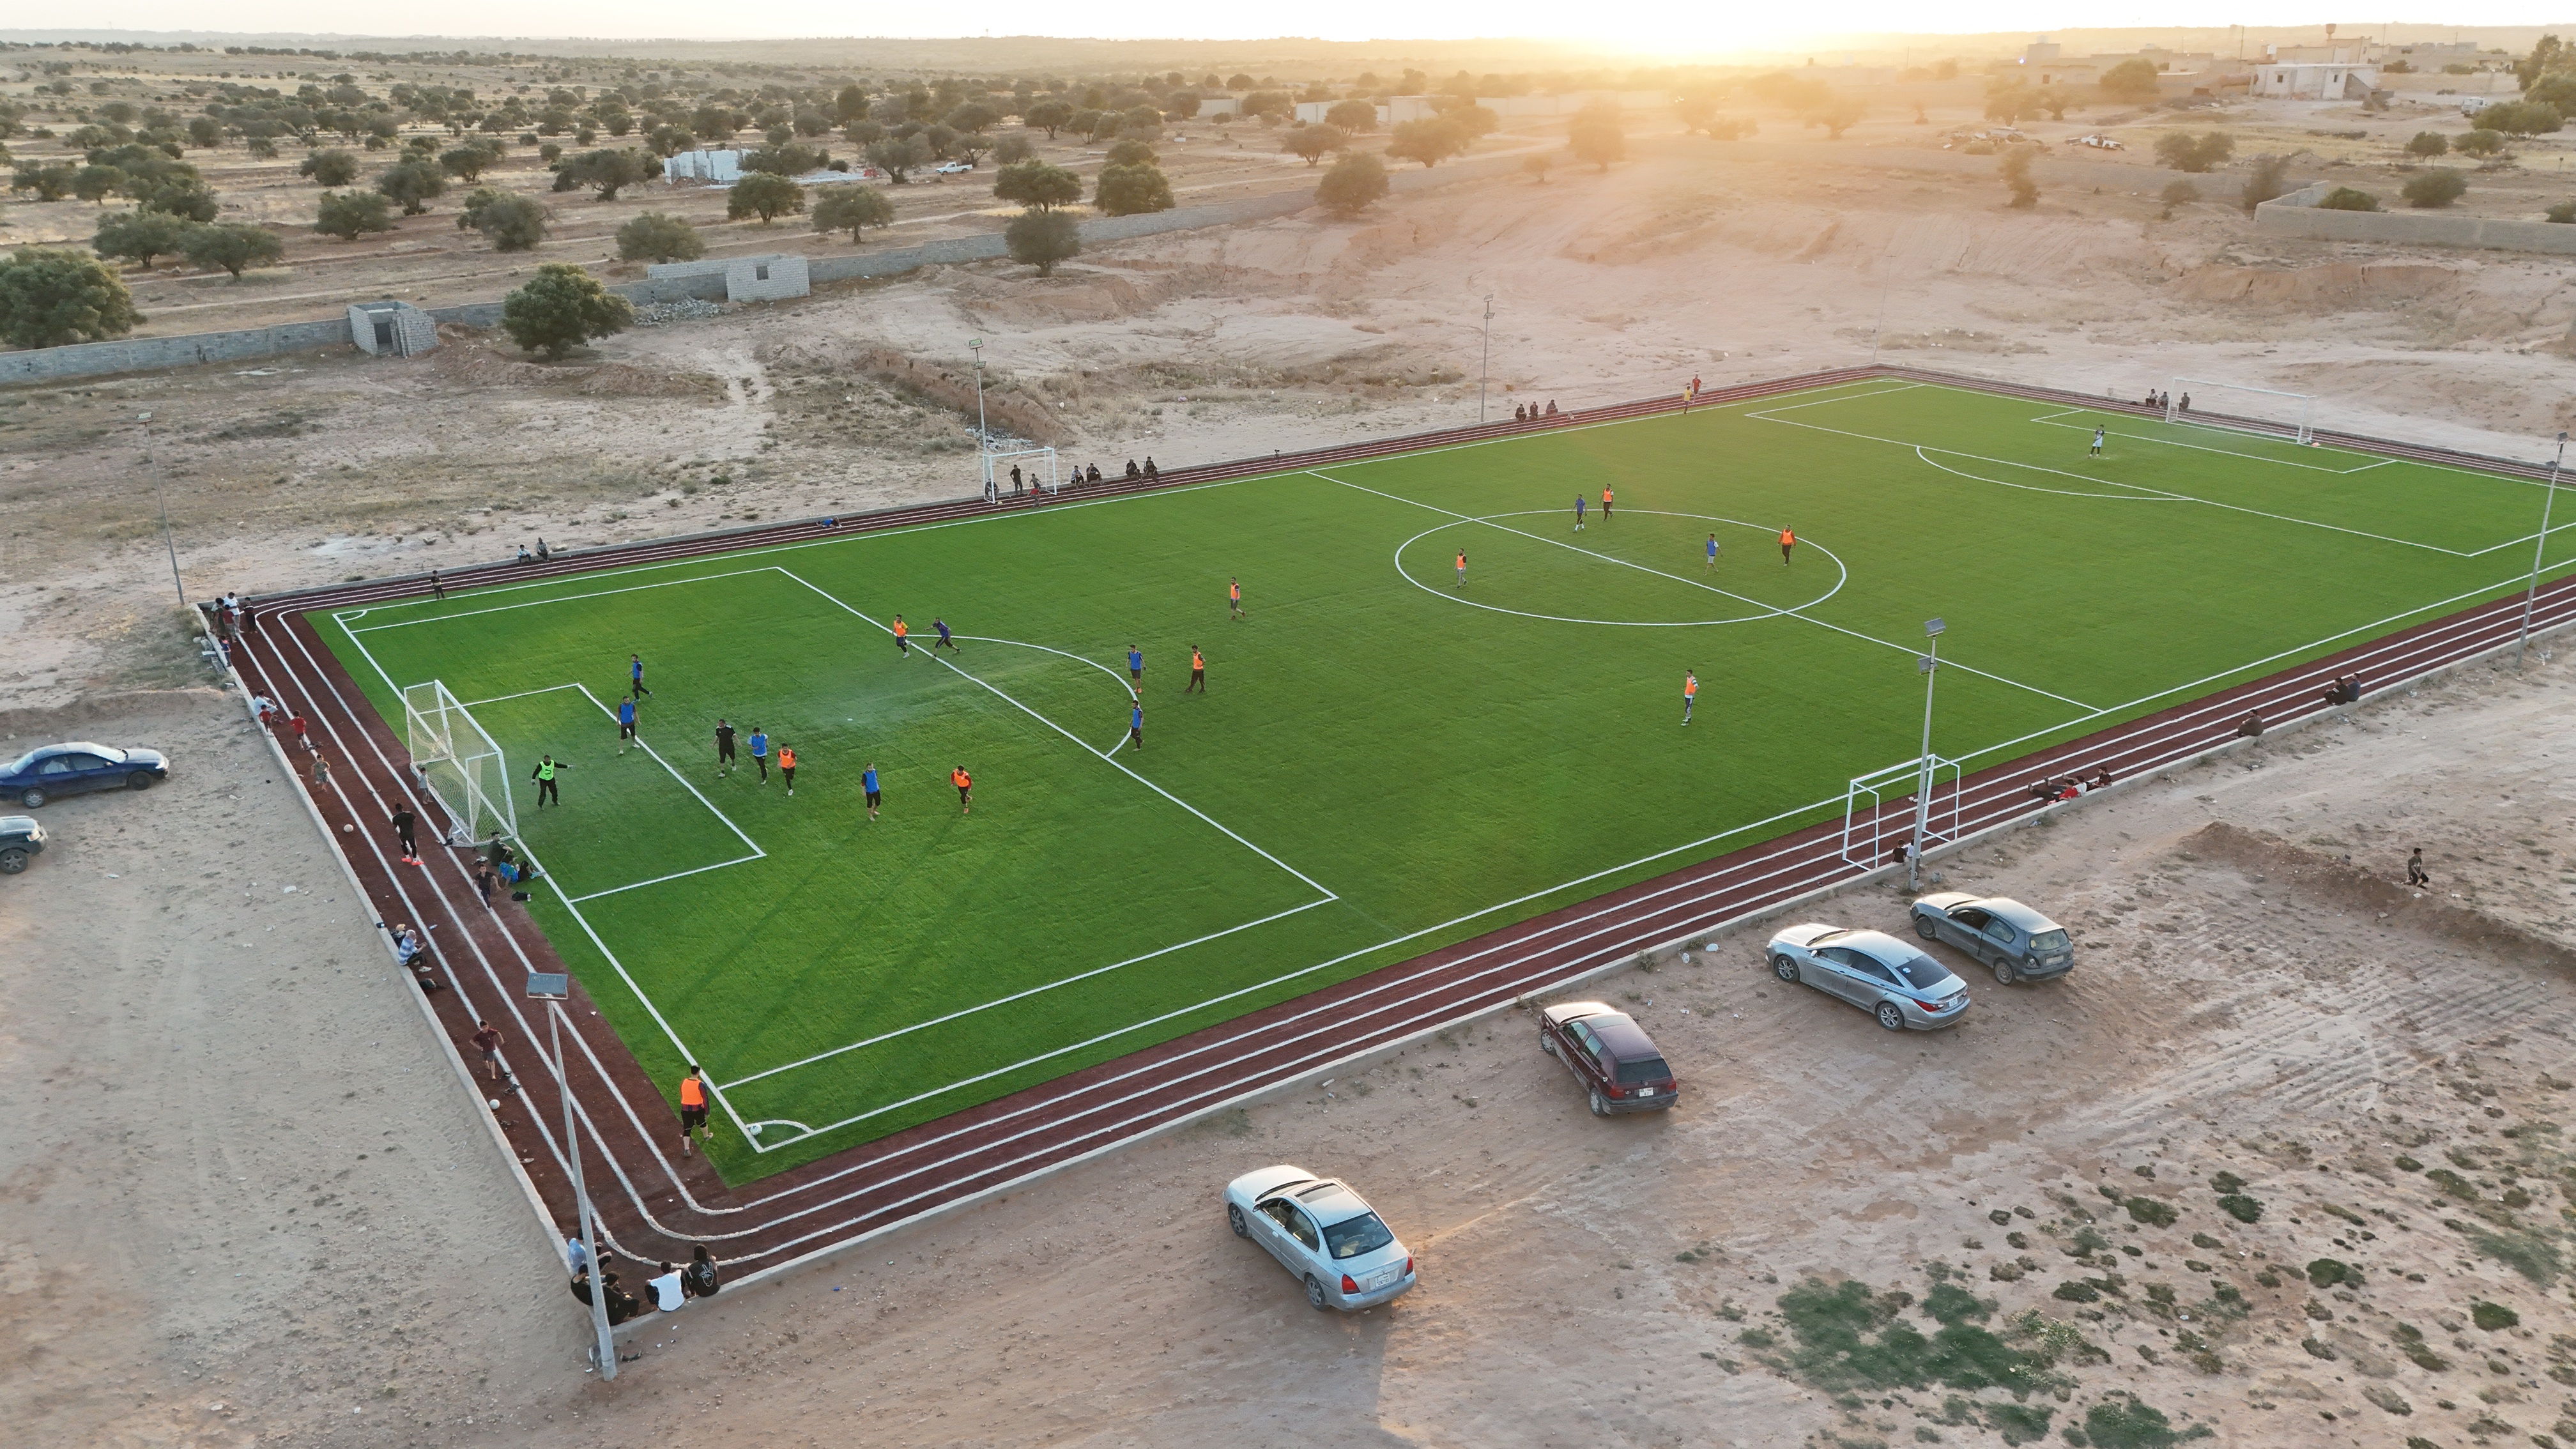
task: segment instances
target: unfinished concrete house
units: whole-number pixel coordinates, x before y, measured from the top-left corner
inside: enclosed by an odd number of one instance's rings
[[[438,345],[435,321],[424,311],[401,301],[389,300],[348,306],[347,313],[355,346],[371,355],[406,357],[428,352]]]

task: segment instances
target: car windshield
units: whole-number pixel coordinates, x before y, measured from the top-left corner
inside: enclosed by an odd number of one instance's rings
[[[2064,949],[2069,945],[2069,935],[2064,929],[2056,929],[2033,934],[2031,941],[2031,947],[2035,952],[2048,953]]]
[[[1384,1248],[1393,1241],[1392,1234],[1373,1212],[1332,1224],[1324,1229],[1329,1256],[1336,1260],[1355,1258]]]
[[[6,773],[13,775],[23,774],[32,771],[36,763],[36,753],[32,751],[18,758],[7,767]]]
[[[1666,1061],[1659,1057],[1645,1057],[1620,1061],[1617,1071],[1617,1081],[1622,1084],[1632,1085],[1663,1081],[1672,1075]]]
[[[1899,981],[1918,991],[1934,990],[1954,979],[1951,972],[1936,959],[1918,953],[1892,963],[1886,963]]]

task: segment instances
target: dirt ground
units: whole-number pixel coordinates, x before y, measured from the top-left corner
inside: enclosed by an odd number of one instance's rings
[[[1597,1121],[1518,1012],[1477,1024],[647,1327],[617,1385],[588,1381],[552,1250],[261,741],[220,696],[166,691],[2,720],[4,750],[53,733],[154,742],[179,762],[165,788],[49,806],[58,845],[0,893],[0,1090],[21,1112],[0,1195],[0,1414],[27,1445],[881,1444],[1865,1445],[2020,1442],[2037,1423],[2121,1447],[2206,1431],[2218,1445],[2547,1444],[2576,1437],[2576,1325],[2565,1275],[2570,1056],[2576,663],[2560,656],[2519,675],[2486,667],[2218,762],[2136,782],[1937,864],[1945,884],[2028,899],[2075,929],[2080,965],[2062,982],[2005,988],[1971,975],[1972,1016],[1951,1032],[1902,1036],[1763,969],[1761,926],[1588,986],[1647,1025],[1686,1080],[1671,1114]],[[1419,1255],[1423,1285],[1388,1309],[1317,1315],[1268,1259],[1227,1235],[1215,1194],[1231,1175],[1276,1160],[1350,1178]],[[2020,1364],[2022,1394],[1849,1381],[1938,1307]],[[1902,930],[1903,895],[1868,886],[1801,914]],[[2414,844],[2432,865],[2429,893],[2394,885]],[[1829,1341],[1835,1304],[1863,1337]]]

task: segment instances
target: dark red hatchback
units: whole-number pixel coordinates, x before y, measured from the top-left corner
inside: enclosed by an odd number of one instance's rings
[[[1677,1100],[1678,1083],[1669,1066],[1643,1029],[1629,1016],[1597,1001],[1548,1006],[1541,1012],[1540,1043],[1543,1050],[1563,1063],[1587,1087],[1591,1112],[1600,1115],[1667,1109]]]

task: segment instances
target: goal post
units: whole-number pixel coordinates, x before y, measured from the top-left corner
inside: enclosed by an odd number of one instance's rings
[[[2296,443],[2313,446],[2313,395],[2213,380],[2174,377],[2163,399],[2165,421],[2291,437]]]
[[[499,746],[440,680],[432,680],[403,688],[405,742],[416,776],[450,818],[444,837],[450,845],[472,844],[495,834],[518,837],[507,760]]]
[[[1013,467],[1021,469],[1024,487],[1032,492],[1042,487],[1048,493],[1059,492],[1061,485],[1057,472],[1056,450],[1051,446],[988,452],[981,453],[983,496],[989,500],[996,500],[1006,492],[1019,491],[1009,482]]]

